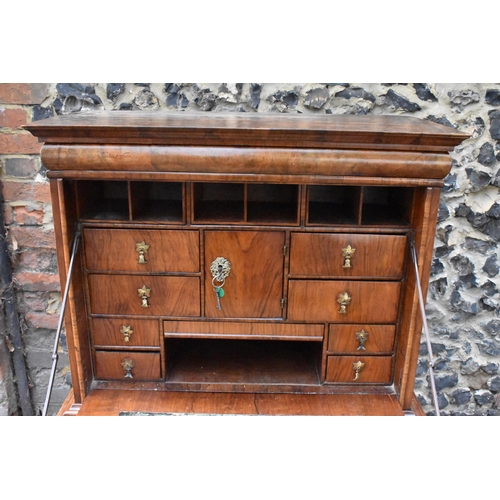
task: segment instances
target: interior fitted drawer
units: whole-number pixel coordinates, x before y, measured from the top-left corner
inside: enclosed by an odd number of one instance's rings
[[[323,341],[324,326],[316,324],[265,323],[251,322],[229,322],[163,321],[164,337],[205,338],[238,339],[294,340]]]
[[[151,380],[159,380],[161,375],[160,366],[160,353],[121,352],[101,351],[96,351],[95,356],[95,375],[97,379],[104,380],[140,380],[144,381]]]
[[[392,353],[394,346],[394,340],[396,327],[393,325],[370,325],[362,324],[342,325],[330,325],[329,330],[328,347],[328,351],[334,353]]]
[[[92,319],[94,347],[110,346],[125,347],[135,347],[139,346],[146,347],[160,347],[159,325],[157,320],[141,320],[123,317],[123,319],[96,318]]]
[[[298,280],[289,280],[289,296],[288,319],[294,321],[322,321],[336,323],[379,323],[384,324],[396,323],[397,318],[401,286],[401,282],[373,282],[349,281]],[[346,293],[350,302],[343,307],[338,301]],[[345,310],[345,313],[339,312]]]
[[[172,316],[200,316],[200,279],[195,277],[109,275],[100,275],[96,274],[88,276],[90,293],[91,312],[95,314]]]
[[[405,258],[406,236],[390,235],[336,234],[314,233],[292,233],[290,249],[290,275],[295,276],[354,277],[402,278],[403,268]],[[347,257],[349,246],[353,250],[350,257]]]
[[[326,382],[353,383],[372,383],[389,384],[392,380],[392,356],[328,356],[327,365]],[[356,369],[358,369],[358,373],[356,376]]]
[[[129,271],[152,272],[200,272],[199,246],[199,231],[170,230],[164,229],[159,230],[125,229],[84,229],[86,264],[88,269],[94,271]]]

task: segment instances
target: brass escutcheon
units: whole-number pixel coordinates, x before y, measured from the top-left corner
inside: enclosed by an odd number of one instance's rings
[[[127,344],[130,340],[130,338],[133,333],[131,326],[122,325],[120,332],[123,334],[124,338],[124,342],[127,342]]]
[[[126,358],[122,360],[121,365],[123,368],[125,372],[124,378],[133,378],[132,371],[132,370],[135,366],[135,364],[134,360],[129,358]]]
[[[231,262],[223,257],[218,257],[211,263],[210,270],[212,275],[217,281],[221,282],[230,275],[231,267]]]
[[[138,263],[140,264],[144,264],[148,262],[145,258],[145,254],[147,254],[150,247],[150,246],[145,243],[145,241],[143,241],[139,243],[136,243],[136,250],[139,254]]]
[[[151,306],[148,303],[148,298],[150,298],[151,293],[151,289],[147,288],[146,285],[141,286],[143,287],[137,290],[139,295],[141,299],[141,307],[145,307],[146,308]]]
[[[339,294],[337,301],[341,306],[339,311],[337,311],[341,314],[345,314],[347,313],[346,306],[350,304],[351,300],[351,299],[347,292],[343,293]]]
[[[364,331],[364,328],[360,331],[356,332],[355,337],[355,338],[359,343],[357,350],[366,350],[364,345],[368,338],[369,334],[368,332]]]
[[[353,369],[355,372],[355,376],[353,380],[355,381],[360,379],[360,372],[364,369],[365,365],[366,364],[360,361],[356,361],[358,362],[353,363]]]
[[[344,259],[344,263],[342,267],[345,268],[352,268],[351,261],[352,255],[355,253],[356,249],[351,247],[349,244],[348,246],[342,249],[342,256]]]

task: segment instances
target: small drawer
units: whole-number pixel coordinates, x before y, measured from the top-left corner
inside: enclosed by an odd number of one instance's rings
[[[169,230],[90,229],[85,229],[84,233],[85,243],[86,265],[90,271],[126,271],[151,272],[167,272],[174,273],[178,272],[195,273],[200,271],[199,242],[199,231]]]
[[[327,361],[327,365],[326,382],[335,383],[345,383],[362,384],[367,383],[388,384],[392,382],[392,356],[328,356]]]
[[[292,321],[302,322],[303,321],[341,323],[372,323],[387,324],[396,323],[397,318],[401,286],[400,282],[331,281],[322,280],[289,280],[289,296],[288,319]],[[344,306],[337,301],[347,299]]]
[[[354,354],[375,353],[390,353],[393,351],[396,326],[392,325],[368,325],[364,324],[342,325],[330,325],[328,343],[328,352],[337,353],[350,353]]]
[[[96,275],[88,276],[89,281],[91,310],[93,314],[167,316],[196,317],[200,315],[200,278],[194,277],[109,275]]]
[[[160,353],[154,353],[122,352],[100,351],[96,351],[95,356],[95,373],[96,379],[103,380],[145,381],[158,380],[161,378],[160,363]]]
[[[395,235],[334,234],[314,233],[293,233],[291,237],[290,254],[290,275],[295,277],[372,277],[393,279],[402,278],[405,257],[406,237]]]
[[[181,321],[163,321],[164,337],[197,338],[243,339],[288,340],[298,340],[323,341],[324,333],[324,325],[320,324],[301,324],[279,323],[237,322]]]
[[[159,327],[158,320],[141,320],[126,318],[120,319],[96,318],[92,319],[94,347],[105,347],[160,347]]]

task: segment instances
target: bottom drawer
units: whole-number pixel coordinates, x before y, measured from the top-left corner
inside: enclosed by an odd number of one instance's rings
[[[327,361],[326,383],[370,383],[389,384],[392,380],[392,356],[328,356]]]
[[[137,380],[142,381],[159,380],[161,376],[160,365],[160,353],[154,353],[123,352],[109,351],[96,351],[95,356],[95,375],[97,379],[104,380]]]

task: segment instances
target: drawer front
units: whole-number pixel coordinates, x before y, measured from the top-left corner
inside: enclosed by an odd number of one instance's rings
[[[293,233],[291,237],[290,254],[290,272],[291,276],[357,277],[402,278],[406,245],[406,236],[388,235],[336,234],[312,233]],[[354,250],[349,258],[347,255],[349,246]]]
[[[159,325],[157,320],[144,320],[132,319],[124,317],[123,319],[94,318],[92,321],[94,345],[96,347],[108,346],[127,347],[135,347],[139,346],[146,347],[160,347]]]
[[[119,352],[101,351],[96,351],[95,356],[95,373],[96,379],[105,380],[117,380],[132,381],[137,380],[141,381],[156,380],[160,380],[160,353]]]
[[[392,362],[393,358],[388,356],[328,356],[327,365],[326,382],[337,383],[347,383],[360,384],[369,383],[388,384],[392,382]],[[356,375],[356,367],[359,371]]]
[[[88,269],[94,271],[126,271],[151,272],[200,272],[199,244],[199,231],[164,230],[92,229],[84,229],[86,263]]]
[[[182,337],[186,338],[195,337],[207,338],[246,339],[289,340],[300,340],[323,341],[324,326],[316,324],[303,324],[243,322],[173,321],[164,321],[163,324],[165,337]]]
[[[195,317],[200,315],[200,283],[198,277],[144,276],[110,275],[89,275],[89,280],[91,311],[96,314],[131,315],[173,316],[190,316]]]
[[[328,343],[328,351],[334,353],[350,353],[354,354],[375,353],[390,353],[393,351],[396,326],[392,325],[368,325],[364,324],[342,325],[330,325]]]
[[[322,321],[336,323],[379,323],[383,324],[396,323],[397,320],[401,283],[397,282],[326,281],[315,280],[289,280],[289,296],[288,319],[294,321]],[[350,301],[344,308],[336,301],[346,293]],[[345,313],[339,312],[345,310]]]

